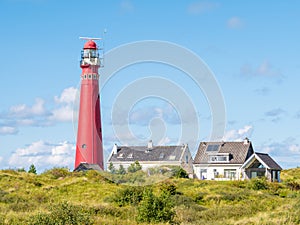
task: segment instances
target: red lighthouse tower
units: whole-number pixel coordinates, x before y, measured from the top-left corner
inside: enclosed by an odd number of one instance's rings
[[[103,150],[102,137],[101,120],[100,107],[99,84],[99,77],[98,70],[101,65],[99,55],[98,48],[94,40],[99,38],[83,38],[88,40],[84,45],[81,55],[80,67],[82,68],[81,79],[80,102],[77,137],[76,147],[75,170],[80,164],[80,163],[97,164],[103,169]]]

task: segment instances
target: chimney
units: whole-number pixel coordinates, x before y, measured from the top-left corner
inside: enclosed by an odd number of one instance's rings
[[[117,150],[118,148],[117,144],[114,144],[112,151],[114,155],[117,154]]]
[[[244,145],[248,144],[249,143],[249,139],[246,137],[244,140]]]
[[[153,149],[153,145],[152,140],[149,140],[148,144],[148,148],[147,146],[148,150],[152,150]]]

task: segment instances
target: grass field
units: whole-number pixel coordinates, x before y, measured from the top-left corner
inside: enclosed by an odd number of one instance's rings
[[[118,179],[130,176],[131,182],[134,177],[139,177],[132,182],[139,185],[132,186],[127,183],[117,184],[106,178],[112,175],[93,171],[85,173],[74,173],[62,168],[55,168],[39,175],[11,170],[0,170],[0,224],[114,224],[123,225],[146,224],[211,224],[215,225],[222,224],[255,224],[259,225],[282,224],[300,224],[300,168],[285,170],[281,173],[282,183],[269,183],[264,180],[257,179],[249,181],[202,181],[194,179],[172,178],[166,179],[160,182],[155,182],[140,170],[136,174],[124,175]]]

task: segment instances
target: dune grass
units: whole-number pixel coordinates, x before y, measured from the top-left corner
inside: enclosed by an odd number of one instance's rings
[[[55,168],[39,175],[11,170],[0,170],[0,224],[116,224],[120,225],[149,224],[182,224],[186,225],[193,224],[260,224],[300,224],[300,191],[296,188],[300,181],[300,168],[282,171],[282,183],[270,183],[264,180],[238,181],[203,181],[194,179],[170,178],[155,183],[154,177],[147,178],[147,174],[139,172],[137,181],[140,186],[133,186],[115,183],[108,179],[111,175],[91,171],[84,173],[76,173],[70,172],[65,168]],[[147,221],[138,219],[142,209],[144,214],[151,201],[145,197],[145,190],[150,188],[155,201],[165,205],[169,208],[158,208],[162,213],[167,212],[171,214],[169,221],[161,222],[154,220]],[[164,218],[163,213],[155,218]],[[130,174],[131,181],[135,175]],[[124,180],[124,177],[117,177],[120,179]],[[141,185],[143,181],[145,185]]]

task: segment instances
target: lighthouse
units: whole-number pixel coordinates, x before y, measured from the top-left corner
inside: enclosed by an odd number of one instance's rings
[[[103,155],[102,132],[101,120],[99,86],[99,75],[98,70],[101,66],[101,62],[99,56],[99,51],[97,45],[94,40],[99,38],[84,38],[86,42],[81,53],[81,57],[80,66],[82,70],[81,76],[80,99],[78,126],[76,146],[75,169],[82,163],[91,164],[97,164],[103,170]]]

